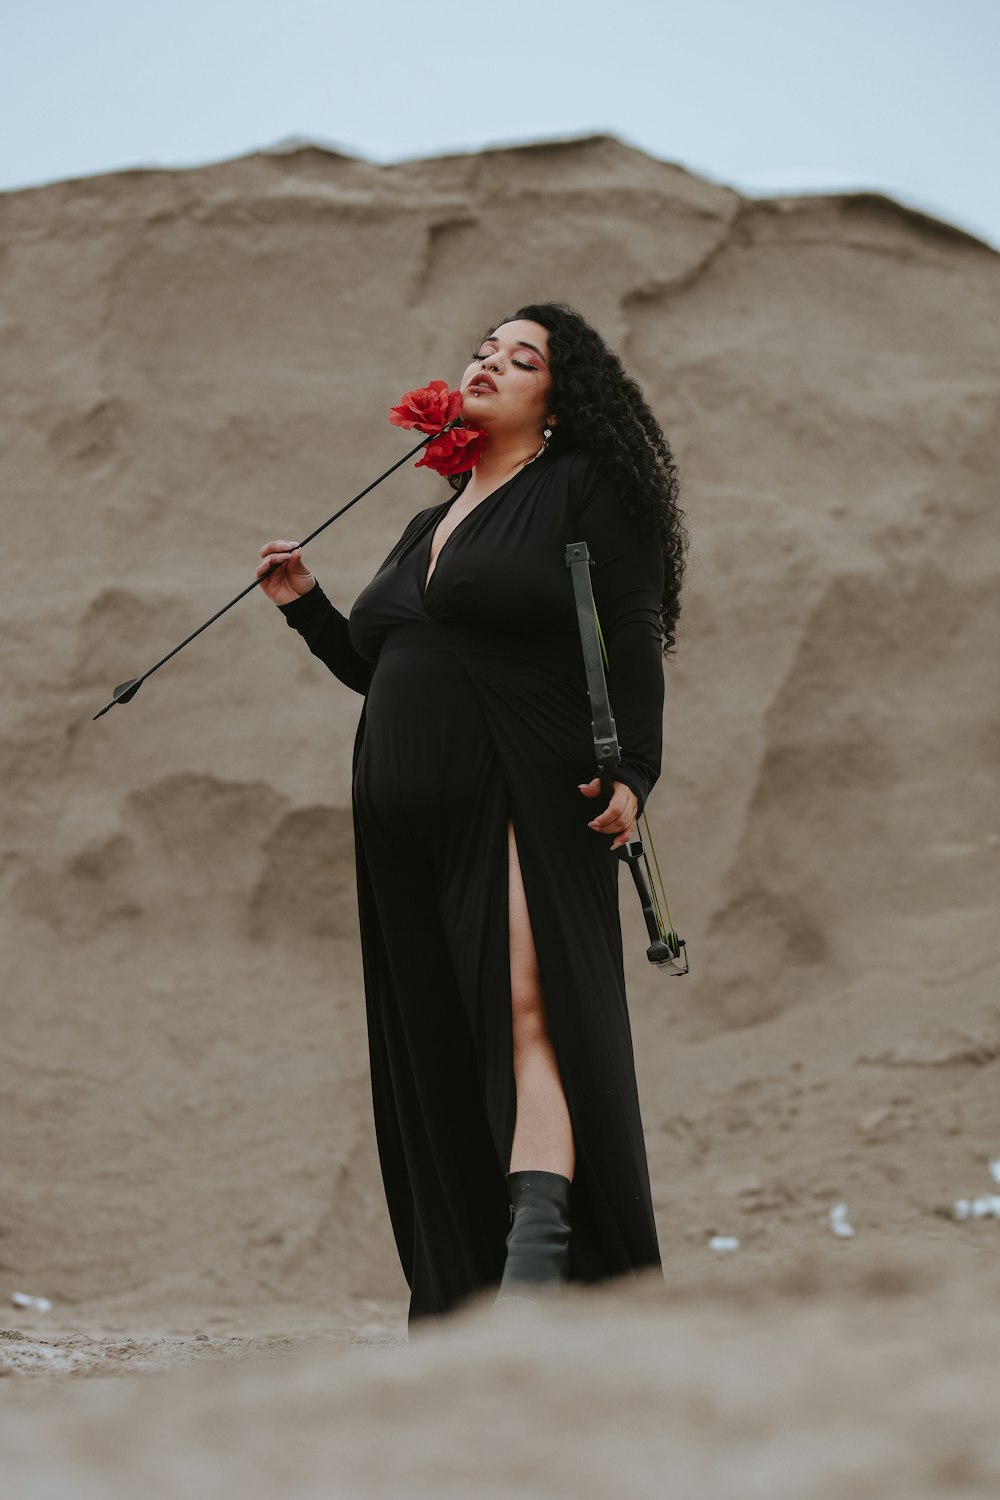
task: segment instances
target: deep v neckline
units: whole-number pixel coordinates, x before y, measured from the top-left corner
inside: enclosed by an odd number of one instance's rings
[[[428,546],[426,554],[422,554],[422,578],[421,599],[426,599],[428,587],[436,574],[441,555],[454,535],[461,527],[479,508],[479,504],[461,518],[443,542],[434,561],[433,567],[428,574],[433,546],[438,527],[450,508],[456,502],[453,500],[448,503],[448,508],[439,516],[430,529]],[[485,499],[492,498],[492,494]],[[486,504],[485,500],[480,504]]]
[[[429,585],[437,574],[442,554],[457,533],[468,520],[516,480],[538,460],[534,459],[478,502],[467,514],[460,519],[441,545],[428,578],[428,569],[433,543],[438,527],[459,496],[455,496],[451,501],[447,502],[447,508],[434,522],[430,529],[427,551],[421,553],[422,564],[421,571],[422,584],[421,589],[421,602],[426,601]]]

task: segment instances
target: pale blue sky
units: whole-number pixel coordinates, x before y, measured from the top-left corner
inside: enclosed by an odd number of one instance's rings
[[[871,187],[951,221],[1000,246],[1000,192],[997,61],[1000,56],[1000,0],[829,0],[824,8],[806,0],[600,0],[448,0],[448,4],[313,0],[0,0],[0,190],[138,165],[179,166],[218,160],[302,135],[379,162],[549,137],[608,131],[652,154],[749,193]]]

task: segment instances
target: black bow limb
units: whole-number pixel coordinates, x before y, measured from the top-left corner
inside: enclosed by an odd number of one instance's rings
[[[590,573],[592,563],[586,542],[574,542],[566,546],[566,564],[571,574],[591,709],[595,756],[602,787],[610,798],[613,792],[614,774],[620,765],[621,753],[606,680],[603,647]],[[638,835],[617,848],[616,854],[628,865],[639,897],[650,941],[646,957],[663,972],[681,976],[689,971],[685,943],[671,925],[664,892],[662,905],[667,912],[666,926],[654,897],[652,879],[642,839]]]
[[[127,680],[114,688],[112,698],[92,717],[96,720],[117,704],[127,703],[133,698],[144,681],[249,593],[256,589],[270,573],[284,564],[275,563],[175,647],[138,677]],[[301,549],[415,454],[460,423],[461,417],[455,417],[439,430],[429,435],[369,484],[323,523],[296,545]]]

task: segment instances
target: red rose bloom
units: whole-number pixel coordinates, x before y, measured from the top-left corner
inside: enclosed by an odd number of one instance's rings
[[[488,443],[488,433],[479,427],[455,427],[427,446],[424,457],[417,461],[415,467],[428,466],[445,476],[463,472],[474,467]]]
[[[406,393],[399,404],[390,409],[389,420],[393,425],[435,433],[462,413],[464,399],[460,390],[449,391],[447,383],[441,380],[433,380],[427,387],[415,389]],[[423,457],[416,462],[415,467],[426,466],[445,476],[463,472],[474,467],[488,442],[488,433],[479,427],[462,425],[454,427],[428,444]]]
[[[463,398],[460,389],[450,393],[446,382],[442,380],[432,380],[427,387],[415,389],[406,393],[399,404],[390,409],[389,420],[392,424],[407,428],[414,428],[429,433],[436,432],[452,419],[460,415],[463,405]]]

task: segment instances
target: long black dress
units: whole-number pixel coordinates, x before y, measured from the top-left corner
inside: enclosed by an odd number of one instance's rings
[[[376,1135],[390,1218],[411,1294],[409,1320],[442,1313],[501,1280],[509,1218],[507,1181],[516,1112],[508,938],[507,821],[512,819],[550,1033],[572,1122],[576,1155],[568,1279],[592,1282],[660,1264],[626,1005],[614,837],[586,826],[608,803],[578,790],[596,774],[590,712],[565,544],[585,539],[596,562],[591,575],[609,660],[609,686],[624,758],[618,776],[636,792],[641,809],[660,771],[663,683],[658,607],[664,584],[659,542],[644,540],[592,459],[579,451],[535,459],[463,517],[443,545],[425,591],[432,536],[453,499],[417,513],[345,619],[319,587],[281,609],[289,623],[342,682],[365,696],[352,758],[355,855]]]

